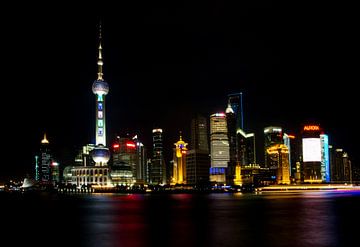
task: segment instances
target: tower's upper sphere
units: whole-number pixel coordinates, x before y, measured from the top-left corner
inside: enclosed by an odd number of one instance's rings
[[[94,94],[103,95],[107,95],[109,91],[109,86],[107,82],[102,80],[95,80],[92,86],[92,90]]]

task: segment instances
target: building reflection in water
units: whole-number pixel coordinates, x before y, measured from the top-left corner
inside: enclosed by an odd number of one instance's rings
[[[358,197],[341,201],[335,193],[317,192],[292,193],[246,194],[210,194],[198,195],[194,194],[140,195],[90,195],[87,202],[81,202],[82,220],[79,226],[83,230],[81,237],[85,246],[123,246],[127,247],[150,246],[190,247],[195,246],[310,246],[342,246],[342,242],[346,238],[352,239],[353,231],[348,224],[354,211],[360,203]],[[356,205],[349,203],[356,201]]]
[[[83,214],[84,218],[82,224],[85,231],[83,236],[84,246],[135,246],[147,246],[148,233],[144,207],[144,197],[141,195],[106,195],[102,196],[99,195],[89,198],[89,203],[82,209],[87,212]]]

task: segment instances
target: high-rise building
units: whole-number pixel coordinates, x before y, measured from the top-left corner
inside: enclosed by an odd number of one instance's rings
[[[270,157],[268,155],[267,149],[273,147],[271,146],[283,144],[283,137],[282,128],[280,127],[271,126],[269,127],[264,128],[264,144],[265,158],[264,160],[266,169],[267,168],[272,168],[276,169],[277,163],[276,159],[275,161]]]
[[[225,182],[225,172],[228,166],[228,162],[230,161],[229,143],[227,125],[226,116],[224,113],[215,113],[210,116],[210,145],[211,159],[210,180],[214,182],[215,178],[217,182]]]
[[[38,180],[44,183],[50,182],[51,178],[51,172],[50,167],[52,160],[52,156],[50,151],[49,142],[46,137],[46,134],[44,134],[44,137],[41,142],[40,151],[40,160],[41,158],[40,165],[40,169],[38,177]]]
[[[268,158],[271,163],[272,167],[274,167],[276,171],[276,183],[279,184],[290,184],[290,179],[289,158],[289,151],[287,146],[283,144],[276,144],[266,149]]]
[[[244,136],[246,137],[246,145],[245,143],[246,148],[246,152],[245,161],[246,165],[253,165],[257,164],[256,155],[256,149],[255,134],[253,133],[248,133]]]
[[[352,171],[351,162],[347,153],[342,149],[338,148],[338,149],[333,150],[331,156],[331,182],[340,183],[352,183]]]
[[[242,92],[238,93],[236,93],[228,94],[228,102],[230,105],[235,115],[236,123],[236,129],[240,129],[244,130],[244,124],[243,105],[243,101]]]
[[[136,182],[137,164],[137,154],[136,143],[131,139],[127,137],[122,137],[118,136],[116,140],[112,146],[113,150],[112,155],[111,178],[113,184],[120,185],[132,185]]]
[[[150,168],[150,183],[153,184],[165,184],[167,179],[166,176],[166,170],[164,158],[163,153],[163,130],[158,128],[152,130],[153,136],[153,155]]]
[[[329,148],[329,144],[328,135],[324,134],[322,134],[320,135],[321,145],[321,167],[322,181],[325,182],[329,183],[330,181],[330,167]]]
[[[173,167],[173,177],[171,182],[174,184],[185,184],[186,182],[187,177],[186,170],[186,161],[187,147],[188,143],[186,143],[182,140],[182,136],[180,135],[179,141],[173,144],[175,145],[173,158],[174,162]]]
[[[208,138],[208,134],[207,121],[205,117],[197,115],[191,122],[191,150],[187,151],[186,162],[186,168],[187,184],[193,185],[199,187],[207,186],[209,181],[210,158],[209,151]]]
[[[187,152],[186,161],[186,166],[187,184],[198,186],[205,186],[208,184],[209,180],[210,158],[210,156],[208,152],[202,151],[197,151],[193,149],[194,150],[190,150]]]
[[[199,115],[192,119],[191,124],[191,149],[193,149],[209,153],[208,135],[207,120],[205,117]]]
[[[244,150],[238,150],[240,149],[240,145],[245,148],[245,142],[239,142],[237,139],[237,131],[235,114],[231,106],[230,102],[229,102],[225,112],[226,116],[227,132],[229,144],[229,162],[228,162],[226,178],[228,184],[232,184],[234,180],[235,176],[236,169],[235,168],[238,162],[241,164],[240,158],[242,158],[245,156],[245,152],[241,154],[241,151],[246,151]]]
[[[146,180],[146,164],[147,160],[146,149],[142,142],[139,139],[137,135],[136,135],[132,138],[136,145],[136,182],[139,184],[144,184]]]
[[[313,183],[319,183],[323,181],[322,169],[321,164],[322,159],[321,142],[320,133],[321,135],[321,130],[319,125],[304,125],[303,128],[301,135],[302,135],[302,162],[303,160],[302,167],[303,167],[302,171],[303,181]]]
[[[237,149],[238,155],[237,153],[238,160],[241,166],[244,166],[252,164],[256,164],[256,159],[255,138],[255,134],[253,133],[245,133],[243,130],[239,129],[237,131],[237,135],[238,151]]]
[[[138,138],[136,134],[133,138],[117,136],[116,140],[112,146],[112,155],[111,176],[113,184],[122,185],[145,184],[146,175],[146,151],[144,146]]]
[[[284,133],[283,136],[283,144],[288,148],[288,152],[289,158],[288,156],[289,164],[289,172],[291,175],[291,162],[290,164],[291,160],[291,143],[290,145],[291,139],[287,133]]]
[[[58,162],[53,161],[50,166],[51,180],[52,184],[55,185],[59,184],[60,180],[60,169],[59,165],[60,166]]]
[[[299,138],[296,138],[296,136],[292,134],[283,133],[285,134],[283,136],[284,144],[288,147],[289,151],[289,155],[290,165],[289,163],[290,175],[291,179],[295,182],[300,182],[300,170],[299,172],[300,166],[299,167],[300,162],[300,153],[299,148],[300,150],[299,142]]]

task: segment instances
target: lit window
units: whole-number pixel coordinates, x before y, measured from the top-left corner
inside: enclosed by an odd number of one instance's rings
[[[98,111],[98,118],[103,118],[103,111]]]
[[[101,111],[103,110],[103,103],[98,103],[98,110]]]
[[[103,120],[98,120],[98,127],[103,127]]]
[[[103,134],[103,128],[98,128],[98,135],[102,136]]]

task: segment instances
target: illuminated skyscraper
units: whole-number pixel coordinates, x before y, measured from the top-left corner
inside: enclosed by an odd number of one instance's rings
[[[173,179],[172,183],[177,184],[182,184],[186,183],[186,177],[187,179],[186,172],[186,161],[187,147],[188,143],[185,143],[182,139],[182,138],[181,134],[178,142],[174,143],[175,147],[174,152],[174,156],[173,175]]]
[[[137,135],[136,135],[132,138],[136,145],[136,182],[140,184],[141,184],[145,183],[146,179],[146,161],[147,163],[146,149],[142,142],[139,139]]]
[[[153,157],[151,162],[150,171],[150,183],[153,184],[165,184],[166,182],[166,172],[165,163],[163,155],[163,135],[162,137],[163,130],[161,129],[154,129],[152,130],[153,136]]]
[[[145,148],[136,135],[133,138],[116,136],[118,137],[112,146],[112,158],[111,175],[113,184],[117,184],[119,185],[123,184],[130,185],[137,183],[138,184],[143,184],[145,181],[145,169],[146,159]]]
[[[109,87],[107,82],[103,78],[103,63],[102,56],[101,33],[101,26],[100,29],[100,33],[98,53],[98,61],[97,63],[98,67],[97,80],[93,81],[92,90],[95,95],[96,104],[95,111],[96,112],[95,119],[95,137],[96,141],[94,150],[92,152],[92,157],[95,162],[95,166],[107,166],[107,162],[109,161],[110,155],[108,148],[106,148],[106,118],[105,97],[109,91]]]
[[[302,156],[303,174],[302,174],[304,182],[319,183],[323,181],[322,169],[322,165],[321,163],[322,159],[321,142],[320,133],[321,135],[321,130],[319,125],[304,125],[302,132]]]
[[[283,138],[282,129],[281,127],[277,127],[272,126],[264,128],[264,140],[265,160],[265,167],[268,168],[273,168],[275,169],[277,165],[277,161],[268,156],[268,154],[267,149],[275,145],[283,144]]]
[[[41,162],[40,161],[41,166],[41,170],[39,175],[39,181],[44,182],[50,182],[50,175],[51,169],[50,167],[52,158],[51,155],[49,146],[49,142],[46,137],[46,134],[44,134],[44,137],[42,141],[41,142],[40,152]]]
[[[330,165],[329,148],[329,144],[328,135],[324,134],[322,134],[320,135],[321,145],[321,167],[322,181],[325,182],[330,182]]]
[[[291,178],[298,182],[300,182],[300,174],[299,167],[297,167],[300,162],[300,155],[299,138],[296,138],[296,136],[292,134],[290,134],[284,133],[283,137],[284,143],[288,148],[289,150],[290,170],[290,174]]]
[[[226,115],[223,113],[215,113],[210,116],[210,144],[211,158],[210,181],[225,182],[225,175],[228,164],[230,160],[229,143],[227,126]]]
[[[277,184],[290,184],[290,179],[289,158],[289,151],[287,146],[283,144],[276,144],[266,149],[268,159],[271,160],[272,167],[276,167],[276,180]]]
[[[112,154],[112,158],[111,176],[113,184],[120,185],[132,185],[136,182],[137,156],[136,148],[136,144],[133,140],[128,137],[122,137],[118,136],[116,141],[112,146],[113,150]]]

